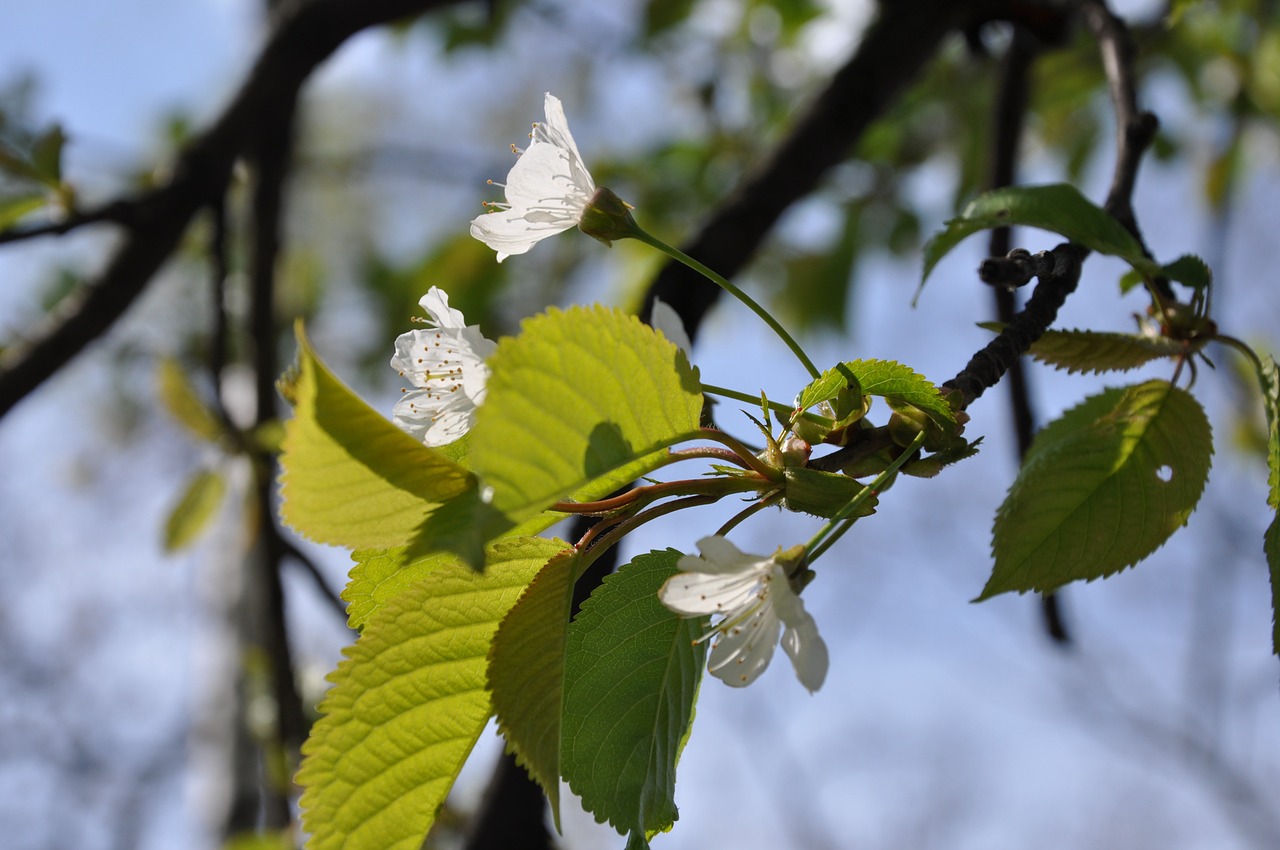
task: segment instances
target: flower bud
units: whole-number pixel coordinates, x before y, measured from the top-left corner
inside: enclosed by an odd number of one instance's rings
[[[583,211],[578,226],[581,231],[607,245],[618,239],[634,236],[639,229],[629,211],[633,208],[606,187],[600,187],[592,196]]]

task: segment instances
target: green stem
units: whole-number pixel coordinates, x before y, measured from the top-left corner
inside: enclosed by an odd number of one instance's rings
[[[732,295],[749,308],[771,328],[774,332],[793,352],[813,378],[819,378],[821,373],[799,345],[771,314],[744,292],[724,277],[695,259],[650,234],[637,225],[630,234],[634,238],[659,250],[710,280]]]
[[[704,382],[700,385],[704,393],[720,396],[749,404],[757,405],[761,404],[761,398],[739,391],[710,384]],[[766,400],[769,409],[778,414],[783,421],[789,421],[795,411],[793,407],[782,403]],[[800,417],[820,425],[832,426],[833,420],[823,416],[805,411]]]
[[[1252,363],[1256,371],[1261,375],[1264,369],[1264,367],[1260,357],[1253,349],[1241,340],[1237,338],[1226,335],[1219,334],[1211,337],[1212,340],[1233,348],[1247,357]]]
[[[806,545],[808,563],[811,563],[827,551],[851,526],[854,520],[849,519],[871,495],[881,489],[884,485],[914,454],[923,445],[925,434],[922,430],[901,454],[891,462],[887,468],[868,484],[819,530]]]
[[[682,509],[715,503],[719,497],[708,495],[694,495],[652,507],[618,523],[590,545],[576,571],[576,576],[581,576],[602,554],[628,534],[650,521]],[[585,537],[578,545],[588,542]]]

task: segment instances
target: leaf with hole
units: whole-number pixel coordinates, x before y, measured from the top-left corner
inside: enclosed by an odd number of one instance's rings
[[[1050,591],[1071,581],[1106,577],[1145,558],[1186,522],[1201,496],[1209,470],[1212,447],[1210,426],[1199,403],[1185,391],[1164,381],[1154,380],[1135,386],[1109,389],[1084,401],[1041,431],[1026,455],[1021,471],[997,513],[993,531],[994,571],[976,602],[1007,591]]]

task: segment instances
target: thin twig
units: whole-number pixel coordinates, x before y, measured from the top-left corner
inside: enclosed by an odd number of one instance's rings
[[[331,588],[317,564],[290,541],[282,538],[282,546],[284,555],[298,564],[311,578],[316,588],[331,609],[346,622],[347,618],[346,605],[338,593]]]
[[[13,243],[40,237],[64,235],[85,226],[102,223],[111,223],[128,227],[133,226],[136,216],[135,204],[127,200],[115,200],[104,205],[86,210],[75,211],[58,220],[37,224],[19,225],[0,231],[0,244]]]
[[[856,141],[934,57],[944,36],[970,22],[979,11],[996,4],[955,3],[951,0],[881,3],[880,13],[853,54],[766,161],[705,223],[699,233],[682,247],[683,251],[730,279],[746,265],[787,207],[812,192],[830,169],[845,160]],[[641,315],[647,315],[656,297],[673,306],[693,339],[705,314],[721,290],[674,261],[666,264],[649,288]]]

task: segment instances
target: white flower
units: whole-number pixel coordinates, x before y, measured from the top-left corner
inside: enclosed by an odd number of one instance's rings
[[[443,446],[453,442],[465,434],[473,424],[476,408],[484,400],[489,369],[484,360],[493,353],[497,344],[485,338],[477,325],[467,326],[461,312],[448,306],[447,293],[433,286],[419,303],[431,319],[423,320],[430,330],[414,330],[398,336],[391,366],[413,385],[413,389],[405,388],[393,411],[395,423],[429,447]]]
[[[471,223],[470,231],[473,236],[498,252],[499,263],[509,255],[525,253],[538,241],[577,226],[597,189],[583,162],[568,127],[561,102],[548,92],[545,96],[546,123],[534,123],[530,146],[524,152],[512,147],[520,155],[503,184],[497,184],[505,189],[505,203],[488,203],[494,211],[477,217]]]
[[[685,327],[683,321],[675,309],[661,299],[655,298],[650,312],[650,325],[656,330],[662,332],[665,337],[688,355],[691,353],[692,344]]]
[[[733,687],[745,687],[759,676],[771,660],[781,627],[785,626],[781,641],[802,685],[813,693],[822,686],[829,665],[828,652],[814,621],[791,586],[779,553],[769,557],[744,553],[721,535],[702,538],[697,545],[703,556],[684,555],[676,565],[683,571],[669,579],[658,592],[663,605],[683,616],[719,615],[719,619],[707,637],[716,636],[708,662],[708,671]]]

